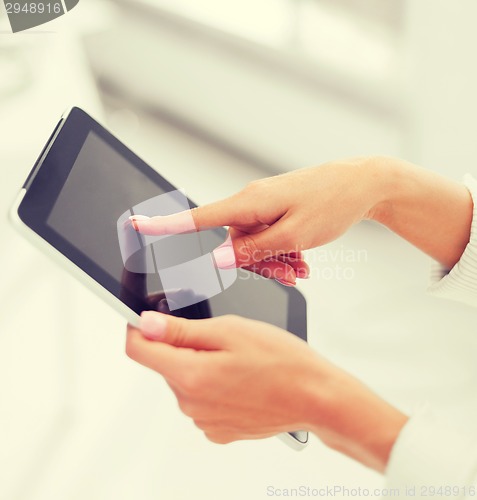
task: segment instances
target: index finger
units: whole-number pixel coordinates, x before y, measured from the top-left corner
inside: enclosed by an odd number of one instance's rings
[[[225,226],[229,226],[240,223],[239,218],[244,215],[240,206],[240,201],[237,196],[233,196],[207,205],[176,213],[171,215],[150,217],[139,215],[135,215],[130,218],[135,230],[145,235],[168,235],[200,231],[215,227]]]

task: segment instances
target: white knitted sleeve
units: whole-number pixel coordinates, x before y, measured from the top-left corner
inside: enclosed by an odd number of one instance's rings
[[[424,405],[416,411],[402,430],[392,450],[386,473],[386,483],[387,497],[391,494],[393,499],[426,498],[450,498],[457,500],[473,498],[477,497],[477,436],[437,420],[428,406]]]

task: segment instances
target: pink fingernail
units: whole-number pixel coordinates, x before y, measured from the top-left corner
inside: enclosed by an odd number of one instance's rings
[[[136,231],[140,231],[139,230],[137,222],[139,221],[148,220],[149,218],[149,217],[141,215],[133,215],[135,216],[130,216],[129,219],[131,222],[133,226]]]
[[[166,331],[167,323],[166,317],[162,314],[156,312],[150,311],[144,311],[141,315],[139,327],[144,337],[150,340],[157,341],[163,340]]]
[[[223,269],[233,268],[236,267],[236,261],[233,246],[223,246],[216,248],[213,252],[214,257],[215,261],[217,267]]]
[[[284,285],[285,286],[292,287],[296,285],[296,283],[295,282],[291,282],[289,281],[276,278],[276,281]]]

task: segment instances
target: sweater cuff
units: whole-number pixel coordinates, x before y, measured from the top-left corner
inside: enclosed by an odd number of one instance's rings
[[[473,218],[471,228],[470,240],[458,263],[450,271],[439,264],[434,264],[431,273],[431,284],[427,291],[432,295],[439,297],[458,301],[472,306],[477,307],[477,182],[471,175],[466,175],[464,179],[464,183],[471,195],[473,200]]]
[[[453,428],[442,423],[438,423],[428,407],[424,406],[418,409],[403,428],[392,450],[386,473],[387,482],[386,487],[387,491],[393,491],[393,498],[405,499],[410,497],[421,498],[425,497],[462,499],[477,495],[476,481],[477,471],[477,441],[476,436],[461,435]]]

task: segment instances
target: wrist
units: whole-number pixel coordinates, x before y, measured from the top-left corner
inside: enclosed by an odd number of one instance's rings
[[[432,171],[398,159],[382,157],[376,157],[369,160],[366,168],[368,173],[367,180],[374,195],[369,194],[371,207],[365,217],[379,222],[423,251],[448,269],[452,269],[461,257],[469,241],[474,208],[472,196],[464,185],[450,180]]]
[[[382,224],[388,226],[393,217],[400,194],[403,190],[403,186],[407,178],[403,173],[405,169],[403,161],[390,157],[376,156],[368,159],[366,166],[366,182],[368,183],[369,191],[370,207],[364,218],[369,220],[373,220]]]
[[[401,430],[409,418],[380,398],[355,378],[330,364],[327,377],[314,378],[317,382],[315,390],[308,391],[308,413],[310,417],[307,424],[307,428],[321,439],[327,446],[348,456],[380,472],[384,472],[386,468],[392,448]],[[320,362],[321,370],[324,363]]]

